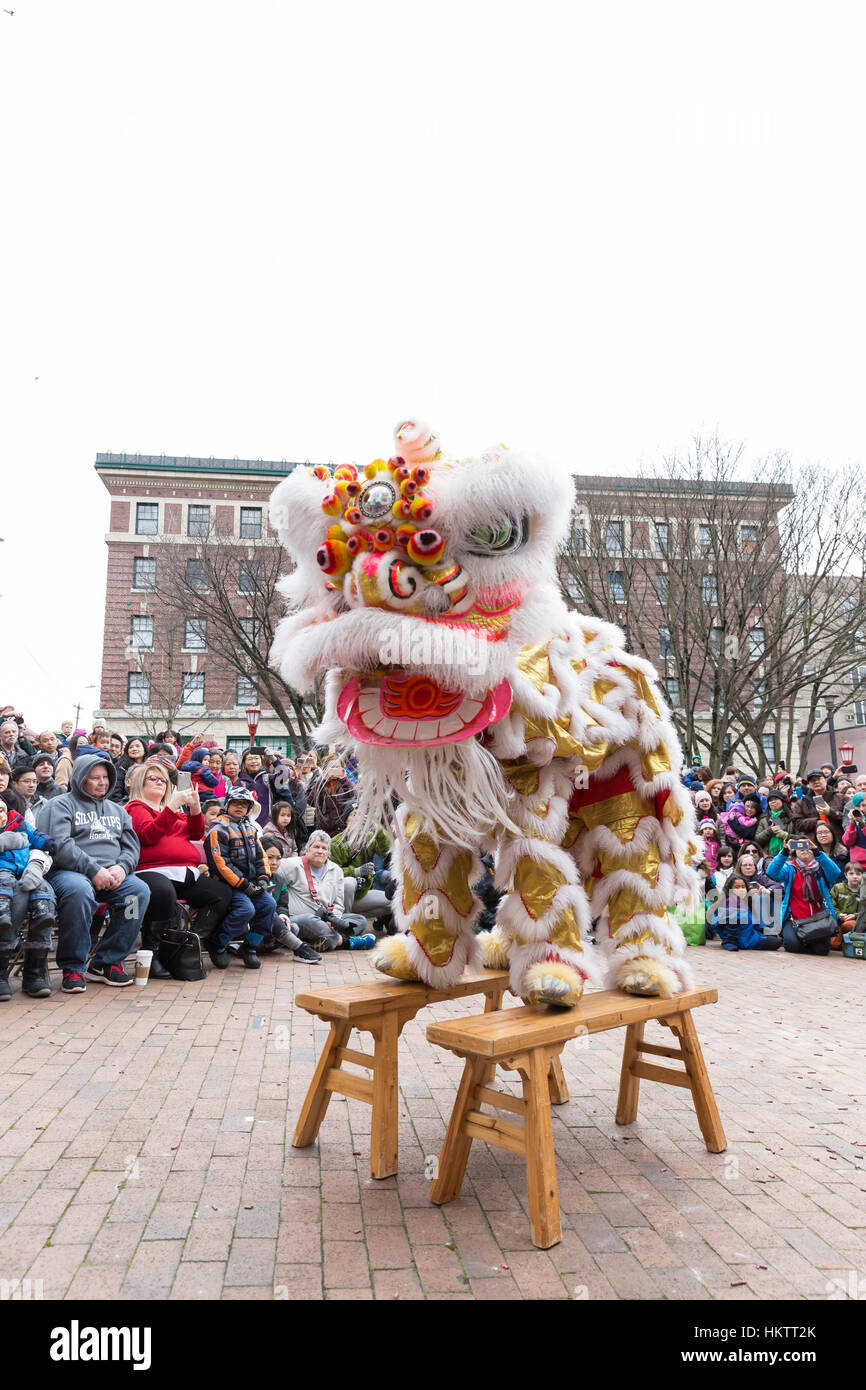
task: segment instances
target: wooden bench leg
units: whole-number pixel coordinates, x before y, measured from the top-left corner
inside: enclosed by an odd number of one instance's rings
[[[350,1023],[331,1023],[329,1035],[321,1055],[301,1110],[291,1145],[299,1148],[309,1146],[315,1141],[329,1104],[332,1092],[324,1088],[323,1082],[329,1071],[336,1063],[337,1050],[344,1046],[351,1029]]]
[[[396,1012],[385,1013],[375,1032],[372,1117],[370,1156],[370,1173],[373,1178],[380,1179],[393,1175],[398,1171],[398,1041],[400,1029]]]
[[[678,1036],[683,1059],[690,1082],[695,1109],[702,1134],[709,1152],[718,1153],[725,1151],[727,1143],[725,1134],[715,1100],[691,1012],[685,1011],[670,1021],[669,1025]]]
[[[617,1124],[624,1125],[633,1123],[637,1119],[640,1079],[631,1073],[631,1065],[639,1058],[639,1046],[643,1042],[645,1022],[627,1025],[622,1062],[620,1082],[615,1119]]]
[[[431,1185],[429,1197],[434,1204],[440,1205],[452,1200],[460,1193],[473,1139],[464,1132],[464,1122],[467,1112],[475,1108],[475,1095],[478,1085],[486,1085],[490,1071],[490,1063],[483,1059],[466,1059],[463,1074],[439,1159],[437,1174]]]
[[[523,1089],[525,1105],[525,1148],[528,1194],[532,1240],[537,1247],[545,1249],[561,1241],[561,1226],[549,1087],[551,1071],[551,1056],[546,1048],[538,1048],[521,1059],[518,1069],[523,1078]]]
[[[550,1068],[548,1078],[549,1093],[551,1104],[558,1105],[566,1103],[570,1097],[567,1083],[564,1076],[560,1056],[555,1055],[550,1058]]]

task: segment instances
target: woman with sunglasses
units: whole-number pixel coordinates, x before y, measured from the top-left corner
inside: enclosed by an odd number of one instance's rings
[[[205,827],[196,788],[172,791],[168,771],[159,763],[147,762],[133,770],[130,779],[130,799],[126,808],[141,845],[141,851],[137,873],[150,888],[150,902],[142,927],[142,946],[155,952],[150,974],[157,979],[172,978],[158,960],[158,946],[164,929],[176,925],[178,897],[196,910],[195,931],[203,939],[211,936],[232,906],[232,894],[227,885],[209,877],[204,870],[202,843]]]

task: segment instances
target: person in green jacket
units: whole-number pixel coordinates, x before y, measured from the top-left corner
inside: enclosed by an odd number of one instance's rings
[[[353,809],[348,818],[345,830],[332,838],[330,857],[344,872],[346,910],[360,912],[388,931],[391,922],[390,895],[388,890],[393,882],[388,871],[390,852],[390,838],[382,826],[363,845],[356,847],[349,842],[349,834],[355,813]]]

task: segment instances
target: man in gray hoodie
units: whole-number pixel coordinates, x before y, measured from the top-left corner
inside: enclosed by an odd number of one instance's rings
[[[141,848],[126,809],[109,798],[116,777],[114,766],[101,755],[89,754],[74,761],[68,792],[51,800],[38,811],[37,827],[54,840],[53,867],[48,879],[57,897],[59,928],[57,962],[63,970],[62,993],[78,993],[86,990],[85,978],[117,987],[133,983],[122,966],[138,935],[151,896],[148,886],[134,874]],[[86,960],[91,947],[90,930],[98,901],[110,904],[110,922],[89,964]]]

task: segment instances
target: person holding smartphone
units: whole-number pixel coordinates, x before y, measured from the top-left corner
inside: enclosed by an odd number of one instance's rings
[[[843,831],[844,800],[841,796],[828,790],[826,778],[822,769],[816,768],[807,773],[802,796],[792,806],[792,833],[814,839],[815,831],[819,820],[824,820],[830,825],[837,839],[841,839]]]

